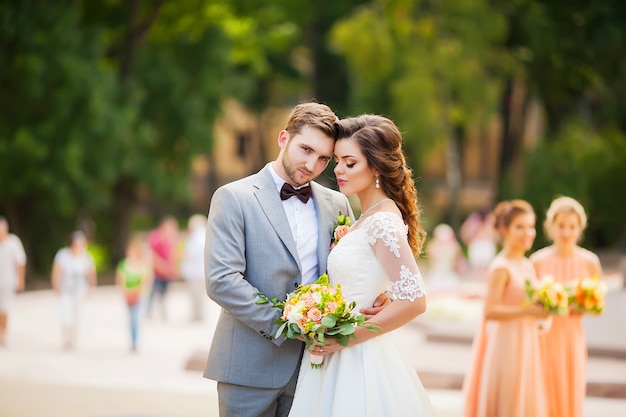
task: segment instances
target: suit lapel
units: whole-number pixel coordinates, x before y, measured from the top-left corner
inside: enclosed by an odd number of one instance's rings
[[[254,192],[258,202],[265,215],[281,240],[292,256],[297,263],[300,270],[302,269],[297,251],[296,244],[281,202],[279,194],[268,167],[267,166],[259,172],[259,180],[256,185],[258,189]]]
[[[335,219],[338,214],[333,212],[332,198],[329,192],[319,184],[312,182],[311,184],[314,198],[316,203],[317,212],[318,230],[318,276],[327,271],[327,260],[331,243],[331,230]]]

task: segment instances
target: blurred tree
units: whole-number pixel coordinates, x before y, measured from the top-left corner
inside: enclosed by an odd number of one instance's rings
[[[457,194],[462,184],[459,149],[466,129],[471,124],[485,125],[497,107],[497,99],[501,86],[499,80],[507,62],[507,54],[498,47],[502,42],[507,24],[503,16],[491,8],[486,0],[435,1],[417,0],[394,0],[382,2],[372,2],[335,26],[331,33],[332,43],[347,59],[352,81],[350,93],[352,105],[361,112],[373,112],[390,115],[405,134],[406,146],[411,165],[417,171],[436,145],[445,143],[447,151],[446,168],[448,185],[452,193],[450,221],[456,227],[460,222],[454,210],[457,206]]]
[[[626,144],[626,8],[621,1],[590,2],[579,0],[566,2],[539,0],[490,0],[495,8],[505,14],[509,22],[506,46],[515,58],[518,71],[511,72],[502,102],[503,126],[503,157],[501,163],[502,178],[511,179],[508,170],[513,153],[521,151],[519,144],[524,133],[522,123],[531,98],[539,98],[545,110],[546,120],[546,134],[544,139],[555,144],[541,145],[527,156],[526,169],[528,188],[523,190],[527,197],[547,206],[553,194],[570,192],[585,204],[590,216],[588,243],[597,246],[608,246],[620,241],[626,246],[626,221],[614,215],[626,206],[626,202],[610,190],[616,190],[624,180],[624,148]],[[502,181],[499,195],[511,195],[507,190],[509,181]],[[521,99],[514,100],[515,86],[523,91]],[[517,124],[517,129],[510,129],[511,124]]]
[[[12,229],[22,237],[29,254],[30,266],[49,269],[54,251],[63,245],[70,231],[81,226],[90,227],[90,213],[105,208],[110,200],[110,185],[117,175],[114,162],[116,152],[115,141],[127,136],[134,111],[120,102],[114,76],[101,59],[106,51],[99,28],[81,28],[79,8],[45,2],[1,2],[0,7],[0,81],[0,209],[8,215]]]
[[[591,132],[584,121],[572,121],[563,126],[557,135],[541,143],[525,156],[525,174],[523,183],[513,186],[507,181],[503,198],[524,198],[532,204],[538,216],[537,238],[535,244],[536,249],[548,244],[541,226],[550,202],[557,196],[563,195],[575,198],[585,207],[588,215],[588,226],[585,232],[585,245],[594,248],[612,246],[625,237],[626,217],[619,215],[626,207],[626,195],[617,192],[626,182],[626,136],[616,129],[608,129],[600,133]]]
[[[495,9],[506,15],[509,23],[505,45],[515,59],[517,71],[511,71],[505,82],[506,87],[502,98],[503,144],[501,167],[502,178],[506,176],[515,154],[521,151],[519,144],[524,133],[523,122],[530,100],[535,97],[539,98],[545,109],[548,139],[562,137],[557,133],[568,124],[572,117],[586,122],[593,128],[602,129],[609,126],[617,126],[626,133],[626,8],[621,1],[591,2],[577,0],[566,2],[538,0],[490,0]]]
[[[269,2],[258,0],[231,0],[208,8],[230,41],[229,59],[233,65],[229,73],[223,81],[229,94],[247,106],[257,117],[257,128],[255,133],[259,135],[264,130],[263,113],[266,109],[276,106],[294,105],[302,101],[313,99],[329,105],[339,116],[347,112],[347,95],[348,87],[345,61],[330,48],[327,41],[327,30],[336,22],[366,0],[351,0],[327,3],[321,8],[318,3],[297,2],[281,0]],[[265,140],[256,140],[260,147],[257,169],[273,156],[264,148]]]
[[[14,230],[22,236],[32,255],[31,266],[47,270],[55,248],[63,244],[61,237],[76,227],[93,233],[98,224],[98,240],[113,244],[114,258],[121,256],[129,229],[131,216],[142,190],[153,197],[165,211],[171,211],[187,201],[190,158],[201,152],[210,152],[212,141],[212,123],[217,115],[223,88],[221,83],[229,63],[227,56],[228,44],[219,27],[211,24],[211,16],[198,12],[198,7],[207,2],[189,1],[175,3],[104,0],[67,2],[0,2],[0,58],[4,64],[0,70],[1,99],[0,130],[0,176],[3,186],[0,192],[0,209],[9,216]],[[198,15],[204,16],[204,25],[195,30],[181,23],[190,20],[195,23]],[[41,230],[46,230],[46,242],[40,242]]]
[[[213,123],[218,114],[224,89],[221,83],[228,68],[227,43],[211,13],[207,2],[190,0],[165,3],[161,0],[146,2],[133,0],[129,1],[85,1],[83,5],[85,24],[97,24],[105,28],[108,41],[107,62],[117,74],[117,81],[124,103],[137,111],[128,137],[117,141],[116,176],[113,186],[113,209],[99,220],[100,224],[110,223],[111,239],[117,259],[121,255],[131,227],[131,218],[142,189],[156,199],[158,211],[162,214],[175,211],[188,200],[188,182],[191,159],[198,154],[210,153],[212,145]]]
[[[301,101],[313,98],[328,104],[340,114],[346,112],[347,77],[344,60],[331,49],[327,41],[327,32],[332,25],[367,0],[348,0],[340,2],[331,2],[322,6],[313,2],[297,2],[282,0],[268,2],[260,0],[231,0],[214,11],[219,14],[223,29],[232,42],[231,59],[237,66],[229,78],[236,97],[256,111],[263,110],[272,105],[296,104]]]

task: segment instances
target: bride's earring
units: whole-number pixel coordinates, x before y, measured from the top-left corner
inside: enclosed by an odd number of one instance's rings
[[[379,178],[380,177],[376,176],[375,188],[378,189],[380,188],[380,185]]]

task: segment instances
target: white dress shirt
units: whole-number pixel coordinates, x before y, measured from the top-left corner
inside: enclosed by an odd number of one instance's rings
[[[302,280],[303,285],[311,284],[319,277],[317,252],[318,238],[318,226],[316,209],[314,198],[310,198],[306,204],[301,201],[297,198],[291,198],[281,201],[292,232],[292,235],[296,243],[298,255],[300,259]],[[269,168],[279,193],[285,181],[276,173],[270,163]]]

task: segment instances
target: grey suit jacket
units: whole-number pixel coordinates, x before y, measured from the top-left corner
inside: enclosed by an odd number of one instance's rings
[[[302,342],[274,337],[279,326],[274,324],[280,313],[278,309],[256,304],[258,290],[268,296],[283,299],[301,283],[301,269],[295,242],[275,184],[267,165],[258,173],[219,188],[212,197],[208,218],[205,248],[205,276],[208,296],[222,307],[204,373],[206,378],[233,384],[263,388],[278,388],[286,385],[298,366],[304,346]],[[324,274],[331,241],[331,230],[339,212],[353,214],[345,195],[312,182],[311,186],[316,207],[319,231],[318,248],[319,274]]]

